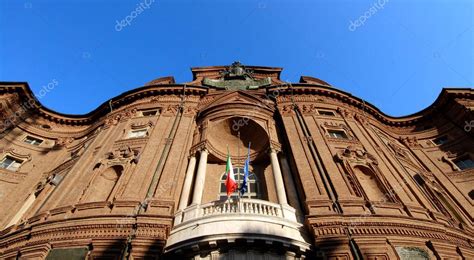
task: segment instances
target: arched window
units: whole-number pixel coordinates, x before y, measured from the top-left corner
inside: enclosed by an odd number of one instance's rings
[[[108,168],[97,176],[93,181],[88,190],[87,195],[86,201],[90,202],[103,201],[107,201],[109,197],[114,189],[122,173],[123,169],[121,166],[113,166]]]
[[[354,171],[355,175],[365,193],[370,201],[384,201],[389,199],[388,194],[384,194],[384,190],[379,182],[377,178],[372,170],[366,167],[360,166],[355,166]]]
[[[248,188],[247,190],[242,197],[245,198],[259,198],[259,188],[258,181],[254,173],[250,172],[249,173]],[[223,173],[220,183],[220,200],[223,201],[227,199],[227,194],[225,182],[227,177],[226,173]],[[238,188],[240,188],[242,184],[244,177],[244,173],[243,168],[234,168],[234,175],[238,184]],[[238,190],[232,194],[231,198],[234,199],[238,198]]]

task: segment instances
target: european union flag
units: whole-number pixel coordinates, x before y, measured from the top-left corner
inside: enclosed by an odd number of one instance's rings
[[[244,164],[244,177],[240,189],[239,187],[239,191],[242,197],[244,194],[244,193],[248,191],[248,184],[249,172],[250,154],[250,144],[249,142],[248,153],[247,158]]]

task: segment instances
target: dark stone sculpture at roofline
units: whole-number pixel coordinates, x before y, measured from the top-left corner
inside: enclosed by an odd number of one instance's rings
[[[260,87],[270,85],[272,80],[269,78],[258,79],[254,79],[252,70],[247,69],[238,61],[231,64],[228,68],[221,72],[221,79],[211,79],[205,78],[203,82],[206,85],[224,89],[229,90],[236,90],[257,89]]]

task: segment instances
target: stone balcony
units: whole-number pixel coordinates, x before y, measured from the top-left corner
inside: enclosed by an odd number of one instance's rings
[[[288,205],[283,205],[261,200],[253,199],[240,199],[240,200],[229,202],[216,201],[201,205],[191,205],[183,210],[179,211],[175,214],[174,226],[167,241],[166,250],[169,251],[177,250],[179,247],[197,243],[201,244],[205,242],[212,244],[219,240],[226,240],[230,243],[236,239],[244,239],[251,241],[258,239],[263,239],[268,243],[279,242],[287,246],[298,247],[300,251],[307,251],[310,247],[303,225],[297,221],[295,209]]]

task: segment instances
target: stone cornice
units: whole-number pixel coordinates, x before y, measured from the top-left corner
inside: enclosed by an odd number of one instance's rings
[[[160,84],[154,85],[149,85],[131,90],[123,93],[118,96],[106,101],[94,110],[86,114],[80,115],[73,115],[63,114],[52,110],[42,105],[34,95],[27,82],[0,82],[0,95],[8,93],[18,93],[21,103],[33,100],[35,111],[37,113],[46,119],[58,123],[68,125],[92,125],[100,118],[110,113],[110,105],[115,110],[119,109],[127,105],[136,100],[148,97],[163,95],[182,95],[184,88],[186,96],[200,96],[205,95],[208,91],[208,87],[196,86],[186,86],[185,89],[183,84],[172,84],[164,85]]]
[[[343,235],[347,235],[348,228],[354,236],[374,236],[378,235],[386,237],[391,235],[398,236],[403,236],[424,237],[428,239],[438,239],[468,246],[472,243],[472,233],[468,231],[464,231],[460,230],[430,221],[425,221],[410,219],[409,223],[405,218],[399,217],[387,222],[388,216],[383,220],[379,217],[369,217],[343,218],[332,217],[324,218],[315,218],[311,215],[308,219],[309,224],[314,230],[316,237],[323,238],[327,236]]]
[[[157,217],[153,216],[151,221],[145,216],[141,216],[136,219],[126,216],[112,216],[102,217],[96,216],[92,218],[68,219],[35,225],[29,226],[9,233],[7,229],[2,231],[0,239],[0,249],[7,249],[15,245],[25,245],[49,243],[56,241],[75,241],[77,243],[84,239],[125,238],[129,235],[135,224],[137,228],[137,237],[142,237],[155,241],[160,240],[164,242],[168,236],[171,228],[172,218],[163,216]],[[94,220],[94,223],[89,220]]]
[[[296,103],[313,102],[317,102],[318,97],[328,97],[339,101],[359,110],[360,113],[365,113],[376,119],[386,125],[397,127],[401,127],[412,126],[425,120],[433,117],[438,113],[443,111],[447,112],[446,107],[451,104],[456,99],[460,98],[469,99],[473,99],[474,95],[474,89],[470,88],[444,88],[433,104],[420,111],[410,115],[399,117],[390,116],[382,112],[378,108],[362,99],[354,96],[349,93],[325,85],[305,84],[297,83],[299,84],[285,84],[266,88],[267,93],[277,96],[278,103],[283,106],[286,104],[291,105],[292,94],[295,102]],[[278,95],[273,94],[278,92]]]
[[[346,92],[324,85],[301,83],[294,84],[284,84],[262,88],[272,95],[276,92],[281,104],[290,103],[290,96],[293,95],[302,103],[305,97],[318,96],[325,96],[339,101],[366,113],[386,125],[394,127],[404,127],[411,126],[430,118],[434,116],[441,111],[446,110],[446,107],[456,99],[472,99],[474,92],[473,88],[457,88],[443,89],[434,103],[423,110],[408,116],[398,117],[392,117],[382,112],[375,106],[365,101]],[[42,105],[34,96],[28,84],[24,82],[0,82],[0,94],[11,93],[17,93],[22,101],[34,100],[34,105],[37,113],[48,120],[58,123],[68,125],[92,125],[100,118],[110,113],[110,105],[116,110],[128,105],[133,101],[147,97],[161,95],[183,95],[184,84],[164,84],[148,85],[125,92],[120,95],[105,102],[94,110],[84,115],[69,115],[56,112]],[[187,96],[194,96],[201,97],[205,95],[209,92],[209,88],[204,86],[194,85],[186,85],[185,92]],[[306,98],[308,102],[315,101],[317,97],[312,98]]]

